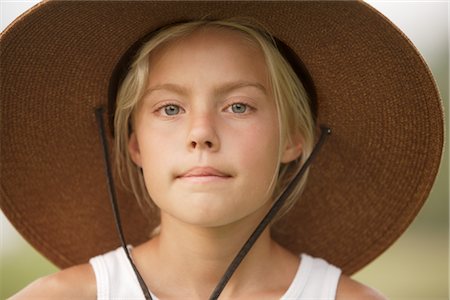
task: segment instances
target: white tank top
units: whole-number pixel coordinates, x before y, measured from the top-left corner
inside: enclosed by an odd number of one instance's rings
[[[145,298],[132,267],[127,258],[124,249],[120,248],[92,258],[89,261],[93,268],[95,274],[97,287],[97,300],[145,300]],[[326,300],[333,300],[335,299],[338,282],[341,272],[341,270],[322,259],[318,258],[314,258],[305,254],[301,254],[301,262],[296,274],[290,286],[286,292],[281,298],[281,300],[303,299]],[[159,299],[150,291],[152,298],[156,300]],[[133,247],[128,246],[130,250]]]

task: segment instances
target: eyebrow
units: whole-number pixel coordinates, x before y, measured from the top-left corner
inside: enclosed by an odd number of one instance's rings
[[[216,87],[216,92],[220,94],[224,94],[231,91],[242,88],[249,87],[253,87],[259,90],[265,94],[266,95],[267,95],[267,91],[265,87],[261,84],[257,82],[241,81],[236,81],[232,82],[226,83],[217,88]]]
[[[215,88],[215,93],[220,94],[225,94],[228,92],[238,89],[248,87],[253,87],[261,91],[265,95],[267,95],[267,91],[265,87],[261,84],[257,82],[243,81],[234,81],[232,82],[228,82],[219,86]],[[188,95],[188,89],[180,85],[175,84],[171,83],[166,83],[151,87],[145,91],[144,95],[148,95],[155,91],[162,90],[171,91],[183,95]]]
[[[188,90],[182,86],[176,84],[168,83],[164,83],[166,84],[162,84],[154,86],[149,88],[145,91],[144,95],[148,95],[155,91],[162,90],[170,91],[174,92],[178,94],[184,95],[188,94]]]

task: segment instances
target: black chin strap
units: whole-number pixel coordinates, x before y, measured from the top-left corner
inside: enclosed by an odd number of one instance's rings
[[[106,139],[104,123],[103,118],[104,109],[101,107],[95,110],[95,113],[100,137],[103,151],[105,172],[107,179],[107,181],[109,196],[113,210],[116,227],[122,246],[131,265],[136,275],[142,290],[146,299],[152,299],[151,295],[142,277],[133,262],[123,233],[119,211],[116,198],[117,199],[110,164],[108,144]]]
[[[317,155],[327,136],[331,133],[331,129],[321,125],[321,135],[311,154],[300,169],[295,176],[283,191],[282,193],[248,239],[231,263],[214,290],[209,299],[214,300],[218,298],[235,271],[256,241],[283,205],[287,198],[303,176],[309,166]],[[101,107],[95,110],[98,128],[103,150],[105,171],[106,174],[109,196],[113,210],[116,227],[122,246],[133,269],[136,275],[146,300],[147,299],[152,299],[151,295],[142,277],[133,262],[125,240],[121,224],[121,220],[117,203],[110,163],[108,146],[106,138],[103,117],[104,109]]]
[[[245,243],[231,263],[214,290],[209,299],[213,300],[217,299],[225,287],[231,277],[241,262],[259,237],[283,205],[288,197],[301,179],[306,171],[308,167],[317,155],[325,140],[328,135],[331,134],[331,129],[323,126],[321,126],[321,134],[319,139],[311,154],[300,169],[295,176],[289,183],[277,200],[274,203],[271,208]]]

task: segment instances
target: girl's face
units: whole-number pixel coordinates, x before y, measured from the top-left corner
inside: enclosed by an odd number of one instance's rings
[[[149,59],[150,69],[147,90],[139,106],[135,121],[135,131],[130,138],[129,149],[134,162],[142,167],[147,189],[152,199],[161,210],[162,219],[169,217],[189,224],[209,227],[227,225],[247,217],[263,214],[270,203],[269,187],[275,172],[278,160],[279,132],[276,105],[272,95],[268,73],[262,51],[237,32],[209,28],[198,31],[189,36],[177,40],[154,51]],[[288,148],[282,153],[282,162],[287,162],[296,158],[300,154],[298,146],[294,151]]]

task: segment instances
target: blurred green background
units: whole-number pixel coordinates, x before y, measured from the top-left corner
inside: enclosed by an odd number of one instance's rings
[[[449,299],[448,280],[449,254],[449,174],[448,145],[447,144],[438,177],[428,200],[414,222],[400,239],[382,255],[361,271],[354,275],[355,279],[379,290],[391,299],[398,300],[414,299],[437,300]],[[446,116],[448,116],[449,102],[449,70],[448,29],[449,1],[367,1],[393,21],[414,43],[422,54],[433,72],[440,90],[445,107]],[[0,214],[1,233],[0,240],[0,299],[7,298],[37,278],[59,270],[37,252],[20,237],[4,216]],[[10,1],[0,0],[1,31],[23,11],[38,1]],[[448,118],[446,124],[447,134],[446,139],[448,142]]]

